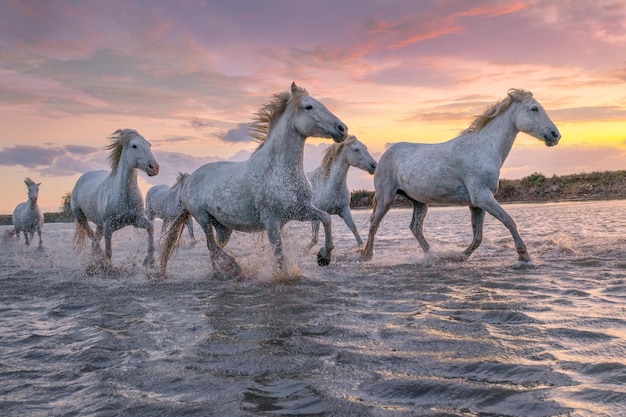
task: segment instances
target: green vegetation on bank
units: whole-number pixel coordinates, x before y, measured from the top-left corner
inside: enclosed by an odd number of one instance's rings
[[[500,203],[520,203],[599,200],[626,199],[626,170],[615,171],[597,172],[547,177],[540,173],[534,173],[521,179],[515,180],[500,179],[499,188],[495,196]],[[351,208],[370,208],[373,200],[374,191],[356,191],[352,193]],[[410,207],[411,203],[403,196],[397,195],[393,207]]]
[[[626,170],[620,170],[547,177],[540,173],[534,173],[521,179],[515,180],[501,179],[498,190],[495,196],[500,203],[519,203],[598,200],[626,199]],[[73,222],[73,216],[70,209],[70,193],[66,193],[62,198],[61,211],[44,213],[44,223]],[[359,190],[351,193],[351,208],[371,208],[374,195],[374,191]],[[411,207],[410,202],[403,196],[397,195],[393,207]],[[0,225],[12,225],[11,215],[0,215]]]

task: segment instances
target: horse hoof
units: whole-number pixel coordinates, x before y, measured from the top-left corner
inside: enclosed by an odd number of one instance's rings
[[[531,269],[535,268],[535,266],[532,262],[531,260],[519,260],[513,267],[513,269],[518,270]]]
[[[154,268],[154,264],[155,264],[154,258],[148,257],[144,259],[143,264],[144,267]]]
[[[318,254],[317,258],[317,262],[319,266],[328,266],[330,263],[330,259],[324,257]]]

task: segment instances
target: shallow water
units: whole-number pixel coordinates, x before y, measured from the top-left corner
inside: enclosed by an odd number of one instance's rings
[[[160,283],[149,278],[141,265],[145,252],[145,231],[127,228],[114,234],[113,262],[119,272],[114,275],[86,275],[89,256],[72,253],[73,224],[45,224],[43,252],[6,239],[0,243],[0,404],[1,415],[58,416],[255,416],[278,415],[346,416],[619,416],[626,406],[626,201],[504,206],[514,218],[533,258],[534,268],[516,269],[517,256],[508,230],[487,215],[483,245],[464,263],[448,261],[472,240],[468,208],[431,208],[423,228],[435,252],[425,257],[408,229],[410,210],[392,210],[382,222],[372,262],[353,262],[356,246],[350,231],[334,216],[335,258],[329,267],[317,267],[314,253],[300,254],[309,237],[308,224],[292,222],[284,229],[291,271],[299,271],[299,276],[277,277],[264,235],[235,234],[228,246],[249,277],[239,282],[214,276],[204,243],[185,242],[170,261],[168,278]],[[355,211],[354,218],[365,240],[369,211]]]

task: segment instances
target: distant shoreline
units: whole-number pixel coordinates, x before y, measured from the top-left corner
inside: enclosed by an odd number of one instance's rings
[[[559,176],[547,177],[539,173],[535,173],[521,179],[515,180],[500,179],[499,188],[495,195],[496,199],[502,204],[521,204],[559,202],[575,202],[621,200],[626,199],[626,170],[597,172]],[[364,210],[371,209],[374,195],[374,191],[360,190],[351,192],[351,208]],[[61,212],[44,212],[44,223],[73,222],[73,217],[66,204],[66,210]],[[403,196],[397,195],[392,207],[412,207],[411,203]],[[0,225],[12,225],[12,214],[0,215]]]

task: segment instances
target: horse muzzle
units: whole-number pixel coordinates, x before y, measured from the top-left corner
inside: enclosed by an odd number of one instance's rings
[[[340,122],[335,127],[335,131],[331,132],[331,136],[334,141],[338,143],[342,142],[347,138],[348,134],[348,127],[344,124]]]
[[[154,176],[158,174],[159,172],[159,165],[156,161],[152,161],[154,162],[149,163],[146,169],[146,174],[149,176]]]
[[[561,137],[560,133],[556,130],[551,130],[549,133],[544,135],[544,141],[546,145],[546,146],[551,147],[557,145]]]

